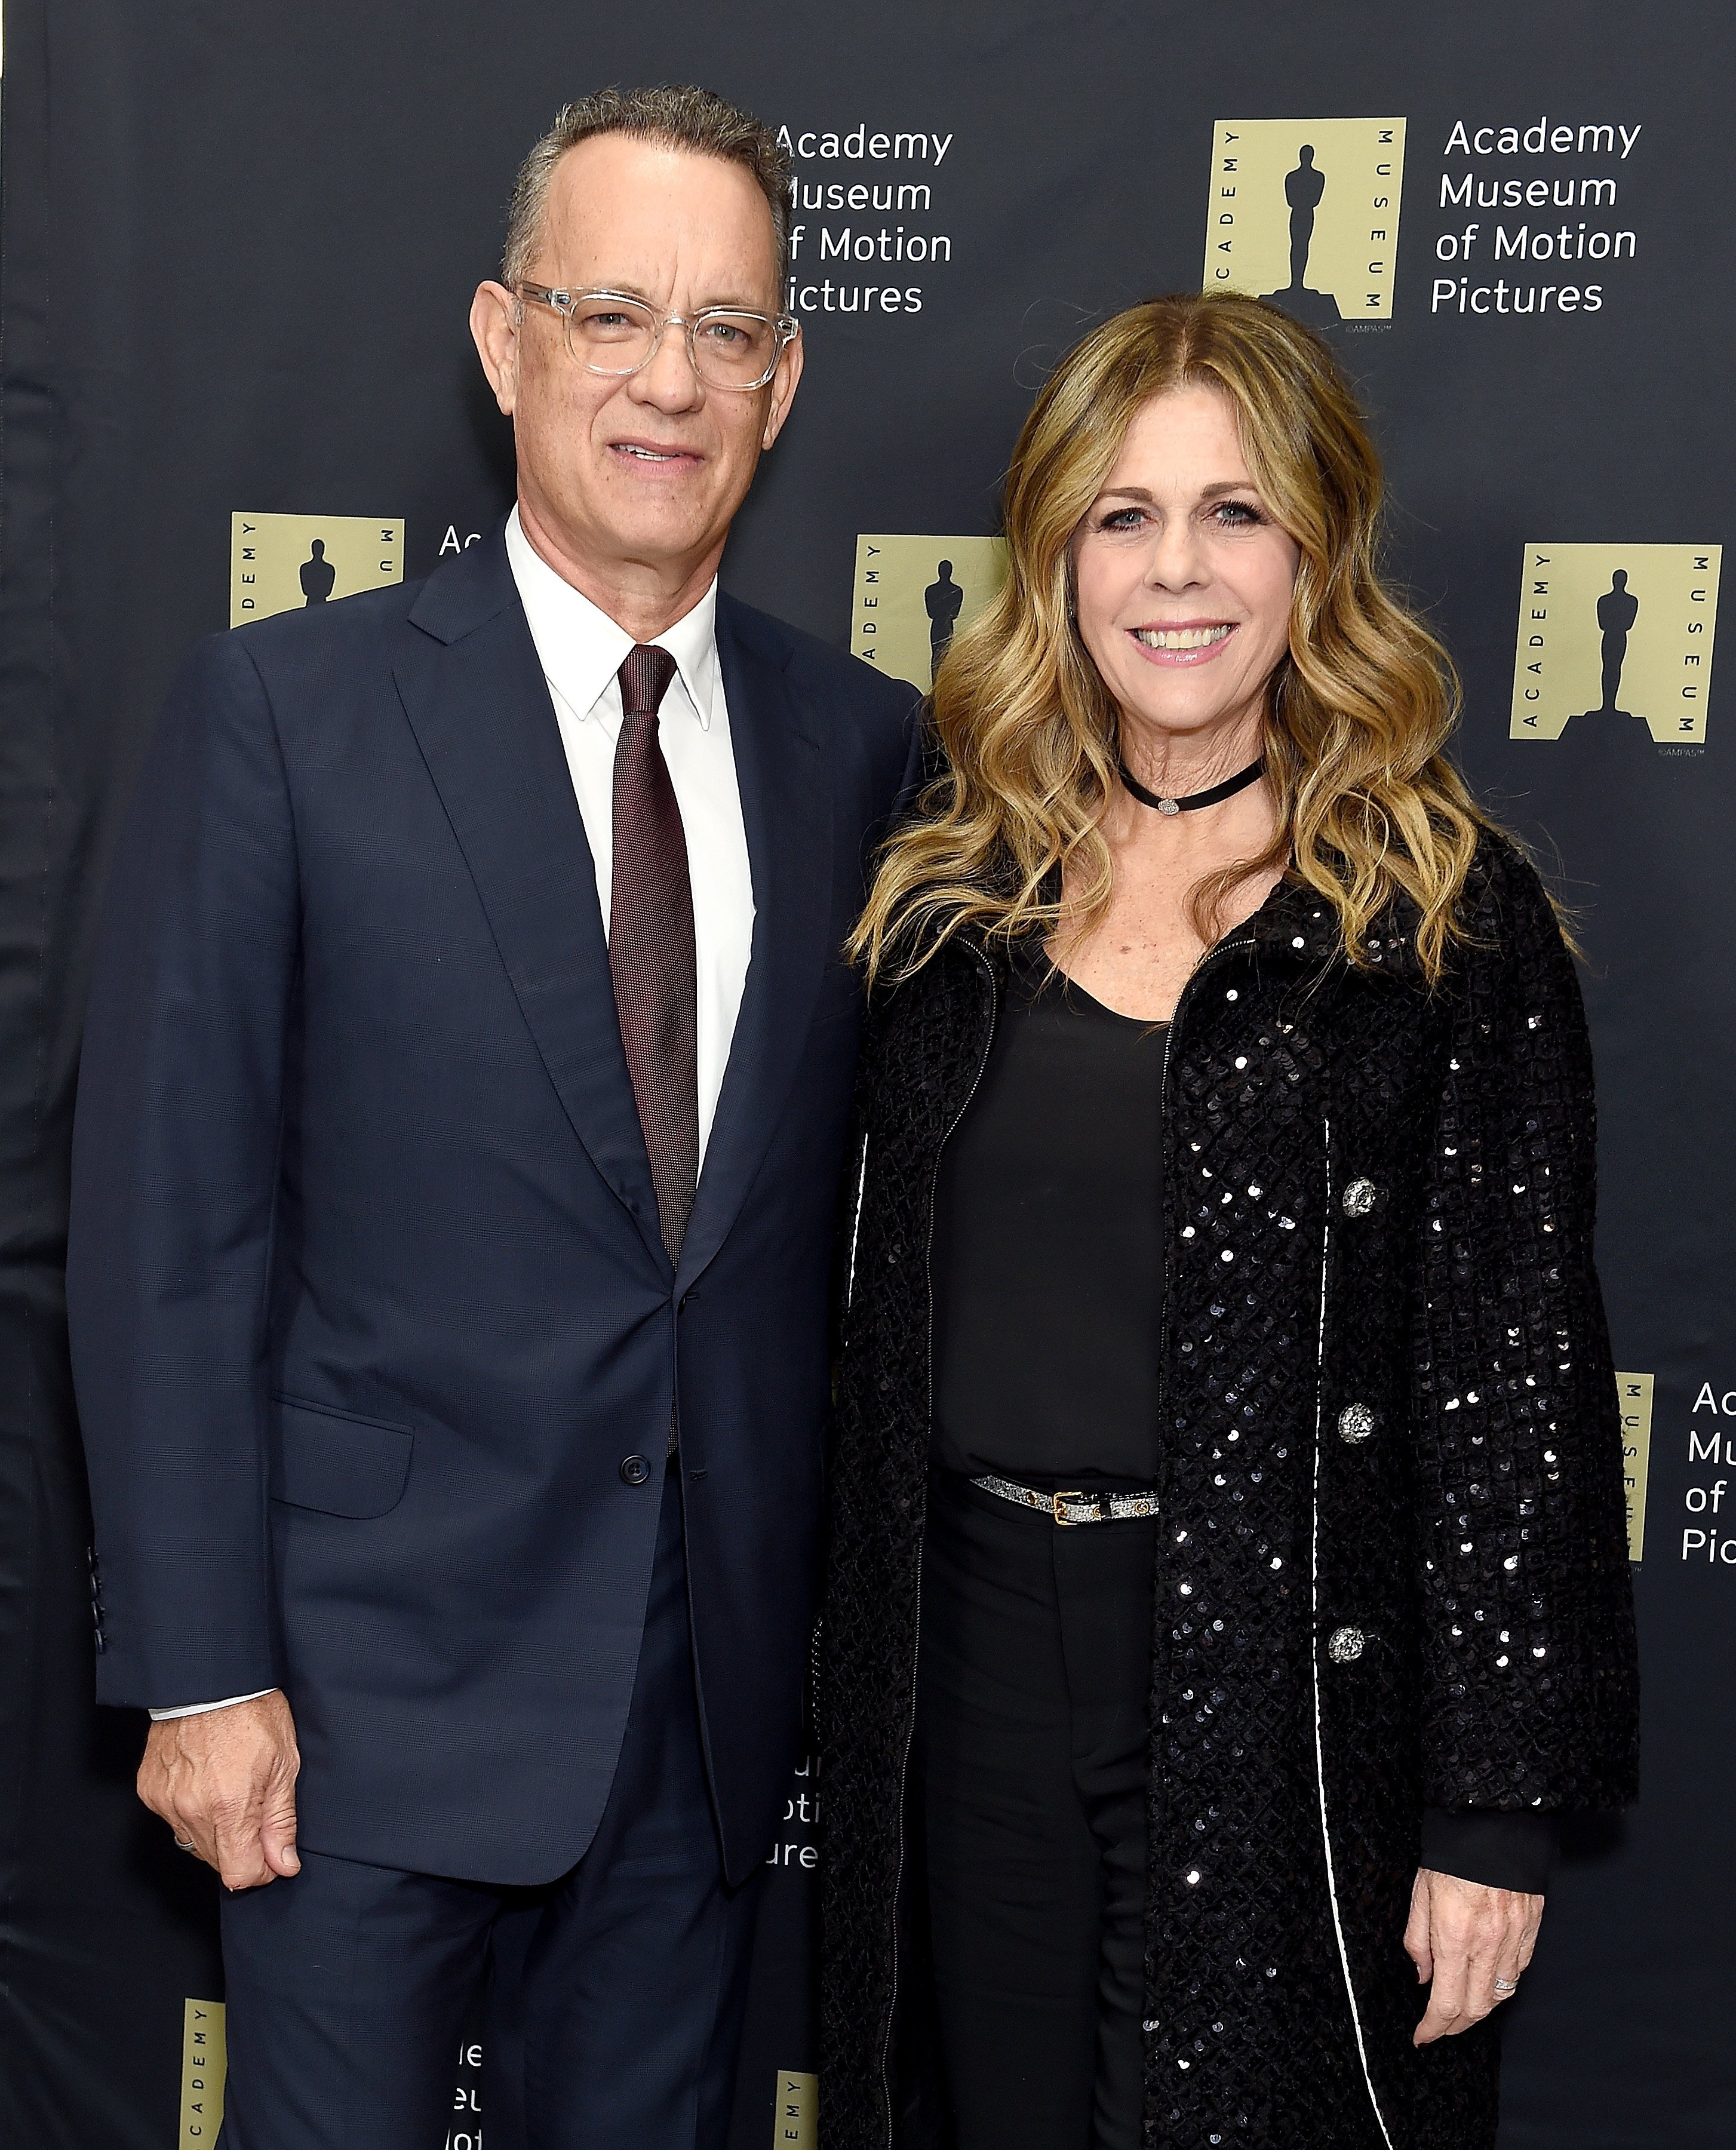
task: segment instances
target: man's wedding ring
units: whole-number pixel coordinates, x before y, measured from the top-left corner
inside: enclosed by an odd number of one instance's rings
[[[184,1839],[176,1836],[174,1840],[176,1848],[184,1852],[196,1853],[196,1845],[191,1838]]]
[[[1517,1991],[1517,1981],[1496,1978],[1493,1983],[1493,1991],[1496,1996],[1503,1998],[1510,1996]]]

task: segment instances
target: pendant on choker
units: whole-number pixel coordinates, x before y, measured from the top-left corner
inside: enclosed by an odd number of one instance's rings
[[[1123,786],[1139,803],[1166,816],[1199,810],[1222,802],[1258,780],[1265,771],[1264,756],[1218,785],[1187,795],[1163,795],[1153,793],[1131,775],[1118,741],[1116,753],[1117,772]]]

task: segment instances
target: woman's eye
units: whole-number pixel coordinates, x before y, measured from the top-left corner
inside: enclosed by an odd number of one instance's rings
[[[1264,520],[1259,512],[1249,503],[1231,500],[1219,502],[1213,513],[1228,527],[1247,527],[1258,526]]]
[[[1103,531],[1129,531],[1137,527],[1142,518],[1142,512],[1138,507],[1129,507],[1118,511],[1114,511],[1105,516],[1099,526]]]

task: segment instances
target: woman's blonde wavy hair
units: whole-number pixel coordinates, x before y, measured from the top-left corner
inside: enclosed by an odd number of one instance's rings
[[[1337,362],[1318,336],[1261,300],[1212,292],[1160,298],[1121,312],[1087,335],[1059,364],[1022,426],[1003,494],[1008,576],[997,598],[955,638],[934,682],[931,721],[947,765],[886,848],[850,951],[870,972],[907,976],[961,926],[1007,937],[1061,922],[1060,875],[1067,876],[1067,931],[1088,932],[1109,903],[1113,870],[1101,826],[1113,791],[1118,713],[1072,618],[1072,538],[1114,465],[1132,420],[1149,399],[1183,385],[1210,384],[1231,399],[1249,470],[1266,505],[1300,548],[1286,654],[1271,682],[1264,748],[1278,825],[1268,851],[1202,881],[1189,899],[1203,939],[1214,939],[1223,900],[1242,881],[1279,865],[1334,906],[1349,961],[1365,964],[1369,927],[1395,895],[1408,895],[1421,914],[1416,943],[1426,977],[1438,982],[1458,930],[1455,908],[1485,820],[1445,752],[1459,711],[1457,677],[1441,644],[1382,581],[1379,560],[1382,472],[1362,416]]]

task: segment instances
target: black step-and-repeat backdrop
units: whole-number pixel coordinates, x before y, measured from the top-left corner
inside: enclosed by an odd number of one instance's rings
[[[1118,0],[736,0],[618,10],[565,1],[11,0],[5,17],[3,536],[0,683],[0,2057],[4,2140],[43,2150],[159,2150],[213,2142],[222,2092],[222,1992],[209,1885],[131,1800],[140,1723],[93,1708],[78,1443],[66,1372],[59,1276],[68,1139],[90,925],[118,816],[171,668],[195,636],[331,593],[421,574],[485,530],[510,498],[510,441],[481,383],[463,323],[471,289],[496,263],[513,168],[562,100],[609,80],[701,79],[785,128],[797,167],[792,304],[810,340],[804,391],[730,550],[725,579],[749,599],[925,684],[935,642],[994,585],[996,485],[1017,426],[1052,358],[1103,312],[1158,291],[1204,285],[1268,292],[1328,333],[1363,387],[1392,472],[1394,557],[1464,666],[1467,769],[1549,864],[1580,918],[1603,1104],[1602,1260],[1622,1376],[1647,1683],[1645,1800],[1629,1818],[1578,1827],[1506,2038],[1506,2150],[1726,2149],[1736,2137],[1735,1973],[1736,1409],[1731,823],[1736,795],[1736,698],[1714,687],[1721,544],[1731,499],[1736,17],[1723,0],[1456,0],[1452,7],[1271,0],[1192,10]],[[797,1779],[775,1857],[738,2116],[739,2150],[814,2142],[808,1972],[825,1785]],[[482,2142],[477,2050],[455,2052],[452,2150]]]

